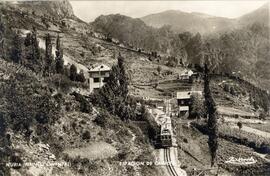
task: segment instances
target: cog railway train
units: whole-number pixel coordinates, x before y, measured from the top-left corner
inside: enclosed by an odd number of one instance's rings
[[[160,132],[157,136],[157,137],[156,141],[157,147],[163,148],[167,148],[172,146],[172,134],[173,136],[172,127],[171,118],[167,116],[163,115],[162,115],[159,117],[160,121]]]

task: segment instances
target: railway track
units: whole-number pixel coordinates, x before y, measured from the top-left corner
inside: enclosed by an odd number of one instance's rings
[[[178,175],[173,165],[172,164],[170,154],[170,150],[171,149],[167,148],[165,149],[164,150],[164,156],[167,168],[169,172],[172,176],[178,176]]]

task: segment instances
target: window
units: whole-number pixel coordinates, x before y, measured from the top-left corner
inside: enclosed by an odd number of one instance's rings
[[[108,77],[104,77],[103,81],[105,84],[108,80]]]
[[[94,78],[94,83],[95,83],[99,82],[99,78]]]

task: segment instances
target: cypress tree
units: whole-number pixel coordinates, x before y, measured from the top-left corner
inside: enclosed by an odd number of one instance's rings
[[[56,72],[60,74],[63,74],[64,72],[64,64],[63,55],[63,51],[61,47],[59,34],[57,37],[56,44],[56,53],[55,51],[56,57]]]
[[[47,34],[45,37],[45,71],[49,76],[53,71],[52,69],[53,65],[52,67],[53,63],[52,49],[52,45],[51,38],[50,34]]]
[[[205,104],[207,109],[208,119],[208,145],[210,150],[211,156],[211,166],[213,166],[215,162],[216,158],[216,154],[218,147],[218,133],[217,118],[216,105],[211,93],[210,89],[210,85],[209,72],[208,66],[205,62],[204,67],[204,88]]]
[[[77,69],[75,65],[73,63],[70,68],[70,80],[75,81],[76,81],[77,75]]]
[[[120,55],[118,58],[118,65],[119,71],[119,75],[120,91],[121,89],[120,96],[121,96],[126,100],[128,93],[128,83],[129,85],[128,80],[129,80],[127,75],[126,72],[124,64],[124,58]]]
[[[130,108],[127,104],[128,88],[128,78],[126,74],[124,63],[124,58],[120,56],[119,55],[117,65],[114,65],[111,69],[110,75],[107,82],[97,93],[94,98],[95,103],[99,104],[101,107],[105,108],[110,112],[115,115],[117,115],[123,120],[127,120],[130,116]]]
[[[32,58],[36,60],[39,60],[40,59],[40,55],[39,44],[37,37],[37,33],[36,28],[33,28],[32,34],[31,37],[32,42],[31,40],[32,48]]]
[[[22,58],[22,41],[20,35],[19,36],[18,32],[16,32],[12,40],[12,47],[10,55],[11,59],[16,63],[20,63]]]
[[[6,32],[5,27],[4,21],[1,14],[0,21],[0,56],[4,56],[3,57],[5,56],[4,51],[4,44],[5,30]]]

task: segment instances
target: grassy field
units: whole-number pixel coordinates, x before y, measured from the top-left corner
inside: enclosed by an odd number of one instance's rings
[[[267,124],[246,124],[247,126],[260,130],[265,132],[269,132],[270,134],[270,123],[265,123]]]

